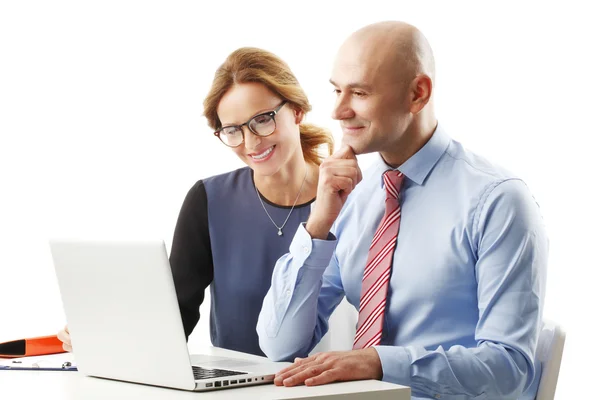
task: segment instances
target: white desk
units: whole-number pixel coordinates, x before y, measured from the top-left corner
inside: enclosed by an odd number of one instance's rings
[[[151,400],[176,399],[288,399],[345,399],[410,400],[410,388],[374,380],[336,383],[327,385],[312,387],[299,386],[290,388],[280,387],[270,384],[205,392],[191,392],[115,381],[84,376],[78,372],[28,371],[0,371],[0,399],[54,400],[107,399],[138,399]],[[210,347],[203,349],[203,353],[247,359],[263,358],[218,348]],[[64,359],[66,355],[53,355],[45,358],[53,358]]]

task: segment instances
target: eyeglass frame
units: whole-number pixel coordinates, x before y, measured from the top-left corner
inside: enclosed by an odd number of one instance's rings
[[[222,127],[218,130],[214,132],[214,135],[217,136],[222,143],[231,148],[235,148],[241,146],[245,141],[245,137],[243,129],[242,130],[243,126],[247,126],[249,131],[253,134],[259,137],[267,137],[273,134],[277,127],[276,121],[275,117],[284,105],[289,101],[285,100],[274,109],[270,111],[264,112],[253,116],[249,120],[242,124],[238,125],[229,125]],[[272,132],[266,135],[261,135],[256,132],[250,127],[249,123],[253,120],[258,117],[265,116],[265,115],[269,116],[274,122],[275,126]],[[239,128],[242,132],[242,141],[238,145],[232,146],[228,145],[220,136],[222,130],[226,128],[232,128],[230,127]]]

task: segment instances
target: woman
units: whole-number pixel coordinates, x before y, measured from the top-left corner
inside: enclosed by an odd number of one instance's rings
[[[298,225],[307,220],[317,189],[318,171],[322,158],[318,149],[325,144],[330,155],[333,148],[333,138],[326,130],[301,122],[311,107],[306,96],[287,64],[270,52],[254,48],[242,48],[232,52],[216,72],[212,86],[204,102],[204,114],[219,140],[232,150],[248,167],[198,181],[189,191],[183,203],[175,230],[170,260],[186,337],[190,335],[199,320],[199,307],[203,301],[205,287],[211,286],[210,332],[213,345],[252,354],[263,355],[259,347],[256,325],[263,299],[270,286],[272,272],[277,259],[287,252]],[[72,351],[68,327],[58,334],[66,351]]]

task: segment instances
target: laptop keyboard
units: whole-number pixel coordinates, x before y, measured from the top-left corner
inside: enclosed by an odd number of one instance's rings
[[[213,369],[200,367],[196,366],[192,366],[195,380],[203,379],[207,379],[223,377],[239,375],[245,375],[248,373],[244,372],[236,371],[220,369]]]

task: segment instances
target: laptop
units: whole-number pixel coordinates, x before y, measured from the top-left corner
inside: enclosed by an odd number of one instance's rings
[[[273,381],[275,373],[291,363],[274,363],[260,358],[255,361],[207,355],[189,355],[171,271],[164,242],[154,241],[50,240],[50,247],[62,300],[70,331],[78,370],[89,376],[192,391],[203,391],[268,383]]]

